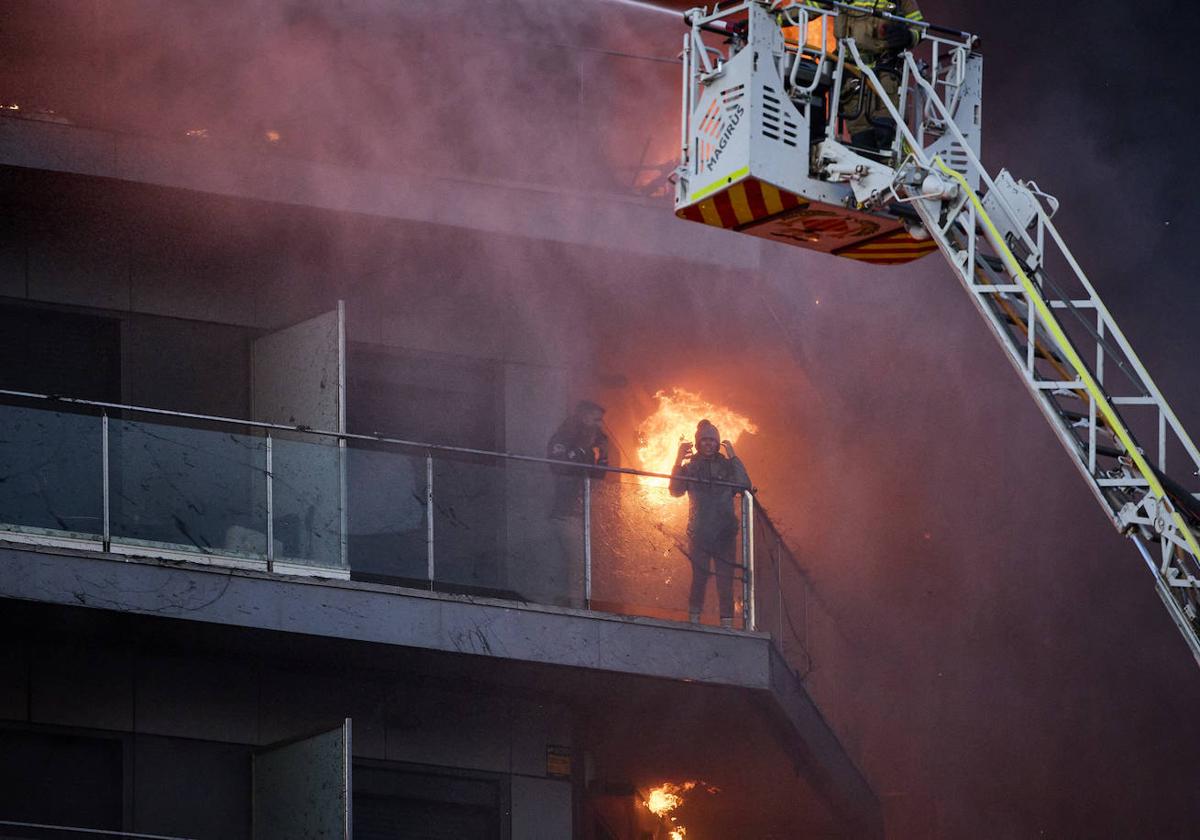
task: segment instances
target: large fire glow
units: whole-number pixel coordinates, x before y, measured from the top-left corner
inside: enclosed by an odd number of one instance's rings
[[[683,441],[692,441],[697,423],[706,418],[716,425],[723,439],[731,441],[735,446],[743,433],[757,433],[757,427],[750,419],[728,408],[710,402],[699,394],[681,389],[655,393],[658,409],[639,425],[637,431],[638,442],[637,455],[641,468],[651,472],[670,473],[674,464],[679,445]]]
[[[647,809],[660,818],[668,819],[674,824],[678,819],[671,814],[684,803],[684,794],[700,786],[707,793],[714,794],[719,792],[719,788],[695,781],[685,781],[679,784],[668,782],[650,789],[644,804]],[[679,825],[673,825],[669,835],[670,840],[684,840],[687,833],[686,827]]]

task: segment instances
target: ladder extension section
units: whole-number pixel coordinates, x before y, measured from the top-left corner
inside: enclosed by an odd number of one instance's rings
[[[851,41],[844,42],[856,66],[891,112],[906,141],[906,158],[897,168],[893,191],[897,200],[911,205],[987,323],[1035,401],[1115,527],[1132,540],[1155,577],[1157,591],[1200,665],[1200,498],[1168,474],[1168,455],[1173,469],[1191,484],[1200,472],[1200,454],[1051,221],[1058,203],[1031,184],[1017,182],[1004,170],[994,179],[988,174],[912,54],[905,53],[906,75],[923,91],[926,107],[936,110],[935,119],[965,153],[967,165],[950,166],[940,155],[925,152]]]

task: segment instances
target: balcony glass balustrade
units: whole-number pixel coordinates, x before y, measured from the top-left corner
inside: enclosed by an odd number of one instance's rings
[[[107,422],[109,531],[111,543],[248,558],[263,557],[266,552],[266,441],[263,436],[196,421],[172,422],[174,418],[137,419],[109,417]]]
[[[45,406],[3,405],[0,409],[0,517],[8,530],[37,535],[56,535],[69,538],[97,539],[104,534],[104,501],[102,455],[103,430],[101,417],[84,409],[47,410]]]
[[[540,458],[299,429],[279,425],[4,392],[0,408],[0,537],[17,541],[83,543],[97,550],[241,564],[273,572],[322,574],[441,591],[687,622],[694,550],[688,535],[688,498],[671,496],[666,476],[632,470],[578,468]],[[728,579],[733,594],[735,627],[756,627],[797,640],[795,610],[785,611],[778,591],[800,569],[770,521],[756,507],[751,491],[729,486],[729,507],[737,522],[706,586],[701,622],[718,624],[717,577]]]

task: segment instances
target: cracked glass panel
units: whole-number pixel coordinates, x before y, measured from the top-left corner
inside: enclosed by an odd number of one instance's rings
[[[433,485],[435,588],[445,591],[461,591],[501,595],[506,589],[505,570],[504,461],[496,458],[449,455],[438,452],[435,456]]]
[[[114,419],[110,420],[111,512],[113,541],[160,546],[174,549],[235,556],[262,557],[266,552],[265,439],[260,435],[240,434],[218,426],[185,425]]]
[[[708,531],[707,538],[696,541],[688,534],[689,498],[671,496],[666,478],[610,474],[606,480],[593,484],[592,525],[592,609],[686,622],[698,605],[700,623],[717,625],[720,617],[718,584],[732,594],[734,626],[741,627],[743,573],[741,568],[740,529],[736,521]],[[728,509],[733,512],[736,502],[731,498]],[[693,580],[698,596],[692,597]]]
[[[348,551],[351,570],[355,578],[409,586],[427,586],[426,459],[422,453],[404,451],[397,447],[351,441],[348,456]]]
[[[506,464],[504,479],[506,506],[508,578],[512,589],[528,602],[558,606],[583,607],[584,573],[582,481],[577,472],[565,467],[534,462],[511,461]]]
[[[807,574],[765,511],[759,507],[754,516],[754,550],[757,608],[757,629],[771,634],[780,650],[794,667],[807,671],[810,664],[807,660],[810,598],[810,586]]]
[[[276,562],[286,562],[328,568],[344,568],[342,540],[343,527],[341,489],[341,467],[343,454],[336,438],[278,432],[273,439],[273,507]]]
[[[48,411],[40,408],[0,405],[0,529],[45,534],[93,538],[102,535],[102,419],[96,415]]]

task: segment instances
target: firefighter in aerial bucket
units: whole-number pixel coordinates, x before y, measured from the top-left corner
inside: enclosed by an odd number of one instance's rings
[[[898,93],[902,76],[901,53],[916,46],[921,39],[921,29],[896,18],[914,22],[924,21],[916,0],[848,0],[837,8],[838,13],[834,21],[834,34],[839,44],[843,38],[853,38],[864,63],[873,71],[893,104],[898,104]],[[896,126],[886,107],[847,54],[841,91],[839,112],[849,131],[852,146],[872,152],[890,149],[895,138]],[[828,8],[829,4],[816,0],[773,0],[772,7],[777,10],[799,6]],[[799,40],[799,32],[789,33],[799,27],[786,27],[783,33],[788,40]],[[812,21],[809,28],[816,30],[816,47],[820,47],[820,21]],[[805,38],[810,42],[814,36],[810,31]]]

